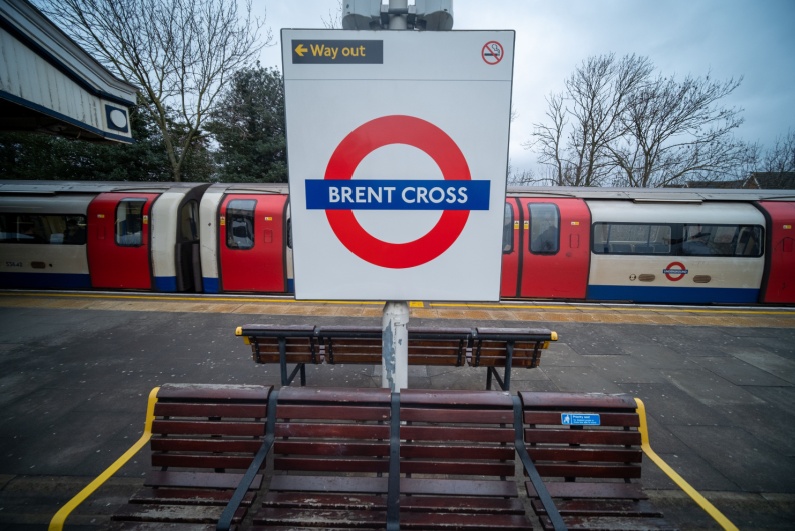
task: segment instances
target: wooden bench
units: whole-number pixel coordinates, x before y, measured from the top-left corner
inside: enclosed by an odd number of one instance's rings
[[[487,389],[491,389],[493,376],[502,390],[510,390],[511,369],[515,366],[529,368],[539,367],[542,350],[548,348],[550,341],[557,341],[557,333],[546,329],[518,328],[443,328],[410,326],[408,330],[408,365],[459,366],[487,367]],[[305,364],[364,364],[377,365],[382,363],[382,329],[375,326],[330,326],[316,327],[301,325],[290,326],[253,324],[236,328],[236,335],[240,336],[251,346],[253,360],[258,363],[279,363],[282,386],[290,385],[299,372],[301,385],[306,385]],[[297,364],[289,375],[287,364]],[[502,377],[497,371],[500,366],[504,369]]]
[[[528,452],[568,529],[673,529],[662,518],[662,514],[651,505],[640,484],[642,458],[640,424],[635,401],[632,397],[624,395],[519,392],[523,410],[524,438]],[[534,486],[527,481],[527,493],[533,500],[532,505],[546,530],[552,527],[546,511],[538,499]]]
[[[50,530],[61,530],[67,515],[150,440],[153,469],[142,488],[113,515],[112,529],[229,529],[234,527],[275,530],[344,529],[534,529],[534,524],[524,507],[527,501],[545,529],[671,529],[645,495],[640,484],[641,446],[654,462],[667,467],[648,446],[643,404],[625,395],[549,393],[443,390],[402,390],[287,387],[277,390],[260,386],[199,385],[166,385],[152,392],[142,439],[53,516]],[[665,472],[727,530],[737,528],[674,473]],[[521,499],[518,488],[523,475],[528,498]]]
[[[382,389],[334,389],[289,387],[278,390],[273,457],[273,474],[261,508],[254,516],[254,529],[398,529],[532,529],[532,524],[519,497],[515,475],[515,453],[514,400],[506,393],[475,391],[429,391],[405,390],[398,394]]]
[[[144,487],[133,495],[128,503],[119,508],[112,517],[115,529],[143,528],[150,524],[215,524],[262,445],[271,387],[230,385],[194,385],[166,384],[157,393],[150,443],[152,471],[146,476]],[[232,519],[237,524],[244,516],[262,482],[262,473],[257,473]]]

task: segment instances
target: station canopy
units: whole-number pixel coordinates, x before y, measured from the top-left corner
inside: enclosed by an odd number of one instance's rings
[[[44,132],[82,140],[132,142],[128,109],[135,104],[137,87],[115,77],[66,35],[37,9],[25,0],[3,0],[0,4],[0,130]]]

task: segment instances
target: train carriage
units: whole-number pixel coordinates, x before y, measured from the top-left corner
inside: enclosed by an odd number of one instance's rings
[[[167,291],[200,291],[198,228],[198,202],[208,184],[184,183],[117,183],[50,181],[9,181],[0,183],[0,288],[125,289]]]
[[[514,299],[664,303],[795,304],[795,193],[779,190],[607,189],[603,188],[509,187],[506,198],[500,297]],[[293,294],[294,290],[288,185],[260,183],[208,184],[172,183],[111,183],[40,181],[0,181],[0,288],[125,289],[177,292]]]
[[[287,184],[215,184],[205,193],[200,206],[200,214],[203,221],[201,230],[203,283],[207,293],[232,292],[293,293],[292,256],[290,234]]]

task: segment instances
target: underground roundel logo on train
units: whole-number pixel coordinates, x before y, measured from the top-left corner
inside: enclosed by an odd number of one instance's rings
[[[306,209],[324,210],[331,229],[342,244],[351,252],[363,260],[381,267],[399,269],[420,266],[437,258],[453,245],[463,231],[472,210],[489,210],[490,181],[486,180],[473,180],[465,156],[453,139],[437,126],[420,118],[403,115],[390,115],[368,121],[352,131],[343,139],[331,155],[323,179],[307,179],[305,183]],[[443,180],[364,179],[352,179],[354,172],[365,157],[377,149],[392,144],[404,144],[424,151],[441,170]],[[372,235],[363,228],[354,215],[353,210],[411,211],[428,210],[442,211],[440,219],[426,234],[412,241],[401,243],[387,242]]]
[[[672,262],[663,270],[663,274],[671,281],[678,281],[685,277],[684,276],[688,274],[688,271],[684,265],[680,262]]]

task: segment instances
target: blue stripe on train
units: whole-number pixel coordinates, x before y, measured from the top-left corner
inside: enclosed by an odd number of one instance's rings
[[[220,293],[219,281],[218,277],[203,277],[203,288],[205,293]]]
[[[13,289],[84,289],[91,288],[90,274],[43,273],[28,273],[4,272],[0,274],[0,288]]]
[[[155,289],[162,292],[177,292],[177,282],[175,276],[170,276],[168,277],[155,277],[154,281]]]
[[[587,300],[623,300],[647,303],[758,303],[759,289],[734,288],[672,287],[644,286],[596,285],[589,285],[587,291]]]

